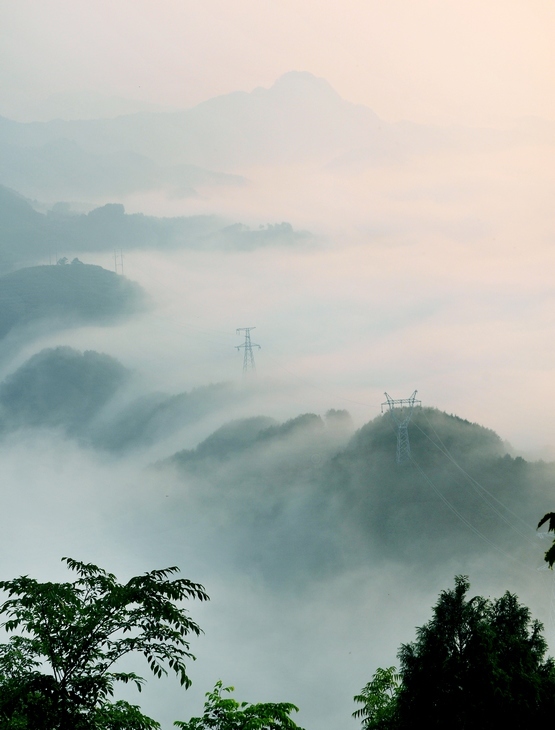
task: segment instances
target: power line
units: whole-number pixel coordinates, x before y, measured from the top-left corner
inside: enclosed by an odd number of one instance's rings
[[[525,533],[512,523],[496,506],[493,502],[495,502],[507,512],[524,525],[529,530],[533,532],[532,528],[518,515],[511,510],[473,477],[458,463],[443,442],[435,429],[427,417],[423,412],[424,417],[440,443],[441,447],[422,429],[415,423],[415,427],[461,472],[470,482],[478,495],[500,519],[530,544],[536,543]]]
[[[527,570],[535,570],[535,569],[519,560],[505,551],[497,545],[470,522],[441,492],[411,455],[410,461],[416,468],[423,478],[447,507],[457,516],[462,523],[466,525],[469,529],[486,542],[494,549],[509,559]]]
[[[427,484],[431,487],[434,492],[454,515],[469,529],[487,543],[495,550],[516,564],[528,571],[536,571],[537,569],[524,563],[501,548],[489,538],[480,530],[452,504],[450,500],[441,492],[431,479],[417,462],[410,453],[408,459],[418,471]],[[551,620],[555,626],[555,587],[554,585],[552,600],[552,615]],[[509,522],[504,521],[514,529],[530,544],[535,545],[527,536],[523,534]],[[448,458],[446,453],[439,448],[432,439],[428,439],[439,449],[441,453]],[[461,471],[468,477],[471,478],[464,470],[460,467]],[[425,436],[425,431],[416,426]],[[458,466],[452,457],[451,461]],[[416,390],[411,397],[416,396]],[[392,424],[392,431],[396,430]],[[389,405],[387,402],[382,405]]]

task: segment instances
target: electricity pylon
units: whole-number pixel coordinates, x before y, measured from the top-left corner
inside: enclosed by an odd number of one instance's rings
[[[114,252],[114,260],[115,272],[117,275],[118,271],[123,275],[124,268],[123,263],[123,251],[120,249],[119,255],[115,249]]]
[[[243,375],[247,375],[250,371],[254,374],[256,370],[253,351],[253,346],[261,350],[261,346],[255,343],[251,342],[250,333],[256,327],[247,327],[245,328],[237,328],[236,333],[245,332],[245,340],[243,344],[235,347],[237,350],[244,349],[243,368]]]
[[[417,389],[408,399],[392,399],[387,393],[383,393],[386,397],[387,401],[381,404],[381,410],[383,414],[384,406],[388,406],[392,419],[396,426],[397,440],[396,463],[401,464],[411,459],[410,443],[408,432],[408,425],[410,421],[414,407],[421,405],[421,401],[416,400]]]

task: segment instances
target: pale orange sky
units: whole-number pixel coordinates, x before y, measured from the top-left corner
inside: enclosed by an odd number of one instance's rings
[[[327,79],[345,99],[369,106],[388,121],[404,118],[425,122],[499,123],[528,114],[555,119],[555,46],[555,4],[550,0],[345,0],[340,3],[318,0],[167,0],[41,0],[2,0],[0,7],[0,112],[7,114],[54,93],[82,90],[176,106],[190,106],[218,94],[268,85],[289,70],[305,70]]]

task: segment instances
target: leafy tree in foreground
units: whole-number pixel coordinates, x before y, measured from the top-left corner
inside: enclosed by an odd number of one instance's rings
[[[200,635],[201,629],[178,604],[185,599],[209,600],[203,586],[184,579],[169,579],[179,568],[173,567],[149,572],[132,578],[125,584],[118,583],[115,576],[94,565],[62,558],[78,576],[75,581],[66,583],[41,583],[25,575],[10,581],[0,581],[0,588],[9,597],[0,607],[0,613],[8,618],[2,625],[9,632],[19,632],[6,644],[0,645],[0,728],[8,730],[93,730],[104,728],[112,730],[145,730],[158,727],[157,723],[141,713],[139,708],[126,702],[111,702],[116,682],[135,683],[139,692],[144,679],[133,672],[116,671],[115,664],[129,654],[143,654],[153,675],[160,677],[171,669],[185,688],[191,685],[184,661],[193,659],[187,638],[189,634]]]
[[[441,592],[430,621],[418,629],[415,642],[401,646],[398,655],[400,662],[400,687],[391,691],[391,703],[386,704],[386,716],[380,716],[375,698],[383,695],[384,687],[378,680],[390,670],[379,670],[365,690],[374,683],[372,691],[357,696],[357,701],[367,701],[361,713],[364,728],[375,728],[404,730],[418,727],[483,730],[494,728],[509,730],[524,730],[543,722],[550,723],[555,712],[555,666],[552,659],[545,659],[546,643],[541,634],[542,624],[531,619],[529,610],[520,604],[516,596],[508,592],[494,602],[479,596],[468,599],[469,582],[465,576],[455,578],[455,589]]]
[[[548,532],[555,532],[555,513],[552,512],[545,514],[538,524],[537,528],[539,529],[542,525],[548,522]],[[553,564],[555,563],[555,538],[551,546],[546,552],[544,558],[548,564],[549,568],[553,568]]]
[[[291,711],[298,711],[297,707],[290,703],[263,703],[253,704],[246,702],[239,703],[231,697],[225,698],[221,696],[223,692],[229,693],[233,692],[233,687],[223,687],[222,682],[218,680],[213,691],[206,694],[207,699],[204,706],[204,716],[192,718],[187,722],[178,721],[173,724],[184,730],[302,730],[290,717]]]
[[[365,730],[372,730],[377,727],[383,729],[394,726],[394,722],[400,685],[400,676],[394,666],[387,668],[378,668],[369,683],[362,689],[360,694],[354,697],[355,702],[360,703],[364,706],[353,713],[353,717],[362,719],[362,725]]]

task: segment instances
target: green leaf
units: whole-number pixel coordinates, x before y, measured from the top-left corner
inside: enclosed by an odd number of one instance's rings
[[[157,723],[140,715],[134,706],[109,702],[116,683],[134,683],[140,693],[144,679],[135,673],[112,671],[118,662],[128,654],[142,654],[154,676],[159,677],[171,671],[185,687],[191,685],[186,670],[186,661],[193,658],[185,637],[202,633],[201,629],[189,616],[181,602],[190,599],[209,600],[203,586],[182,578],[172,578],[178,571],[177,567],[155,570],[119,583],[114,575],[95,565],[66,557],[62,559],[77,578],[71,583],[41,583],[26,576],[0,582],[0,587],[9,597],[0,607],[6,632],[14,634],[8,644],[0,645],[0,721],[5,702],[16,702],[19,721],[42,715],[49,720],[43,727],[71,727],[77,730],[105,727],[94,723],[112,718],[106,727],[130,730],[158,727]]]

